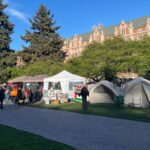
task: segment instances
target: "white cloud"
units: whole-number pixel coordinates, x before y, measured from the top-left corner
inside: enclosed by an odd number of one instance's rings
[[[10,15],[15,17],[23,21],[28,24],[29,24],[29,22],[27,18],[27,15],[23,13],[22,12],[12,8],[7,7],[9,8],[6,8],[6,12]]]
[[[18,7],[19,7],[19,5],[10,1],[11,0],[4,0],[4,3],[9,5],[8,6],[6,9],[6,12],[10,15],[19,19],[24,22],[24,23],[29,24],[28,18],[26,14],[22,12],[15,8]]]
[[[8,4],[9,2],[9,0],[3,0],[5,1],[3,2]]]

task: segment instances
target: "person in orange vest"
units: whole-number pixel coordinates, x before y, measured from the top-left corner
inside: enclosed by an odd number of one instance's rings
[[[18,98],[18,89],[16,85],[14,85],[10,93],[11,98],[15,106],[18,105],[18,101],[19,103]]]

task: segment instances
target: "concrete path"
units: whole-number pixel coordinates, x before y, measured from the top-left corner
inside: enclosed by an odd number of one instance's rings
[[[123,120],[119,119],[115,119],[104,117],[85,115],[74,113],[62,111],[42,109],[26,107],[20,106],[22,107],[16,108],[10,106],[6,106],[4,110],[0,110],[0,124],[7,125],[19,129],[37,134],[52,140],[58,141],[74,147],[79,150],[150,150],[150,123],[144,123],[140,122]]]

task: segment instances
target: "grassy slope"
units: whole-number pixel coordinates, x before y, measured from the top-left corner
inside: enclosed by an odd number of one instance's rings
[[[8,149],[15,150],[74,150],[74,149],[70,147],[60,143],[46,139],[46,138],[39,136],[26,132],[21,131],[13,128],[1,125],[0,126],[0,150],[10,150]]]
[[[82,113],[87,114],[97,115],[111,117],[115,118],[119,118],[133,120],[148,122],[150,122],[150,109],[131,108],[120,108],[118,107],[114,104],[96,104],[90,105],[88,106],[88,110],[85,112],[82,111],[81,103],[77,102],[72,102],[70,103],[66,103],[58,105],[54,105],[50,104],[49,105],[41,104],[33,104],[30,106],[36,107],[52,109],[63,110],[74,112]]]

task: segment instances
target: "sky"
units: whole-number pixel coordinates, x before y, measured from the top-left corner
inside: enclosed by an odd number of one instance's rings
[[[150,15],[150,0],[4,0],[4,3],[7,3],[8,5],[7,9],[5,9],[5,13],[8,14],[12,23],[15,24],[14,32],[12,36],[12,41],[10,47],[17,51],[22,49],[22,45],[25,45],[24,41],[21,40],[20,36],[25,34],[25,30],[30,30],[29,18],[33,18],[35,15],[40,5],[40,4],[44,4],[54,15],[54,20],[56,20],[56,25],[62,26],[59,30],[59,34],[64,38],[68,38],[76,34],[80,34],[92,31],[92,27],[97,25],[102,24],[106,27],[117,24],[119,24],[122,20],[127,21],[141,17],[145,16]]]

